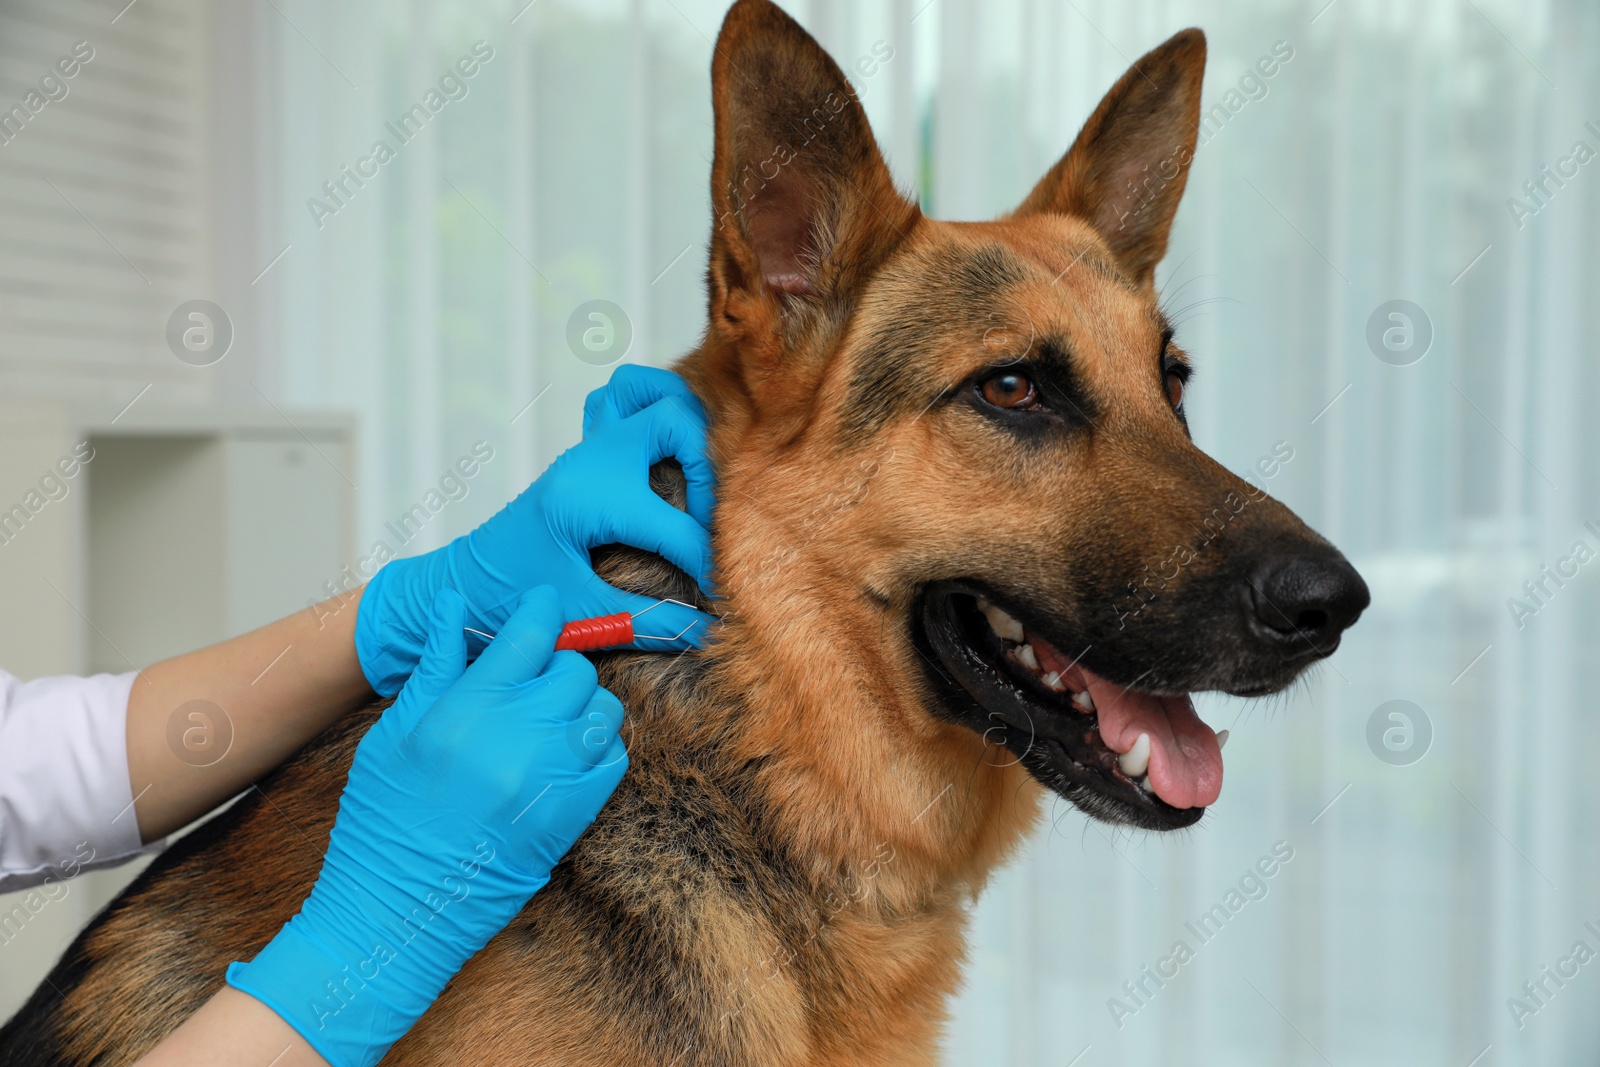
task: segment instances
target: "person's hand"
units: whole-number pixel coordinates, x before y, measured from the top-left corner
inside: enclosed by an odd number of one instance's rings
[[[545,587],[530,591],[478,660],[467,667],[464,602],[450,590],[439,595],[424,657],[395,703],[366,734],[357,749],[319,878],[300,911],[250,963],[230,966],[227,982],[271,1007],[335,1067],[375,1064],[424,1012],[456,972],[520,911],[595,817],[624,774],[628,758],[618,732],[624,711],[616,697],[597,685],[594,667],[577,652],[552,652],[563,618],[555,591]]]
[[[620,591],[602,581],[591,568],[590,549],[615,542],[657,553],[687,572],[709,593],[711,568],[710,525],[714,500],[714,475],[706,453],[705,412],[681,378],[669,371],[625,364],[585,402],[583,441],[563,454],[522,494],[477,529],[434,552],[389,563],[368,583],[358,612],[355,637],[358,660],[375,692],[393,694],[414,668],[425,641],[430,606],[440,589],[453,588],[467,601],[472,628],[496,634],[525,590],[543,583],[556,588],[567,620],[651,609],[639,629],[656,637],[636,639],[633,647],[655,651],[678,651],[698,645],[712,617],[685,606]],[[669,456],[678,459],[688,480],[687,514],[668,504],[649,488],[648,467]]]

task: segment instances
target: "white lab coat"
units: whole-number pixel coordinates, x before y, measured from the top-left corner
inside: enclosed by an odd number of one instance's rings
[[[143,851],[134,810],[126,750],[126,712],[134,674],[42,678],[25,682],[0,669],[0,893],[73,876],[83,870],[124,862]]]

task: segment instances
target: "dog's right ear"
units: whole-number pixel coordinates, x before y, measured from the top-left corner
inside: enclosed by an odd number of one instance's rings
[[[825,359],[846,319],[844,314],[863,282],[910,231],[918,216],[917,206],[898,194],[852,87],[837,65],[805,30],[768,0],[739,0],[724,18],[711,67],[716,140],[711,182],[713,221],[709,268],[710,321],[711,359],[735,365],[715,367],[717,379],[738,381],[754,416],[791,412],[808,402]]]
[[[1205,35],[1196,28],[1179,32],[1135,62],[1101,101],[1064,157],[1045,175],[1014,214],[1019,217],[1042,213],[1075,215],[1093,224],[1129,276],[1143,287],[1153,285],[1154,269],[1165,253],[1169,233],[1195,154],[1206,51]]]

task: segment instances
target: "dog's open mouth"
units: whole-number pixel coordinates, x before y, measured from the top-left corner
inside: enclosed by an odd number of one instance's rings
[[[967,583],[940,583],[925,590],[917,617],[918,641],[930,663],[942,668],[935,679],[952,713],[992,741],[1004,744],[1037,778],[1091,815],[1164,831],[1194,824],[1219,794],[1222,780],[1221,746],[1225,740],[1197,717],[1189,696],[1147,694],[1097,675],[1080,661],[1086,650],[1063,648],[1028,625],[989,592]]]

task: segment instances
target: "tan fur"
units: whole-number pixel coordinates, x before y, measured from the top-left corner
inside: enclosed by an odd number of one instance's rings
[[[1187,168],[1130,216],[1117,182],[1172,144],[1193,147],[1204,39],[1188,30],[1140,61],[1094,114],[1075,147],[1010,219],[981,224],[931,221],[895,191],[848,83],[816,44],[766,0],[740,0],[729,13],[712,62],[717,127],[707,336],[679,367],[711,411],[719,484],[716,537],[721,632],[699,656],[601,655],[600,678],[626,705],[631,769],[610,805],[516,922],[468,965],[385,1062],[400,1067],[454,1063],[600,1065],[718,1064],[733,1067],[909,1067],[931,1063],[964,951],[965,910],[1038,816],[1042,787],[997,739],[938,715],[907,622],[921,584],[982,569],[1068,602],[1083,572],[1124,569],[1186,536],[1211,503],[1243,485],[1195,449],[1167,402],[1154,360],[1163,332],[1151,287]],[[146,1049],[216,987],[226,963],[258,950],[313,884],[350,756],[374,709],[338,727],[267,782],[257,797],[163,859],[71,951],[56,975],[68,1008],[45,991],[0,1045],[15,1063],[122,1063]],[[1024,354],[1044,334],[1064,339],[1099,414],[1092,443],[1029,450],[944,396],[986,365]],[[622,586],[684,597],[692,587],[658,562],[612,552],[605,572]],[[1247,517],[1253,528],[1304,529],[1269,499]],[[1013,279],[988,291],[983,263]],[[970,266],[975,288],[950,281]]]

